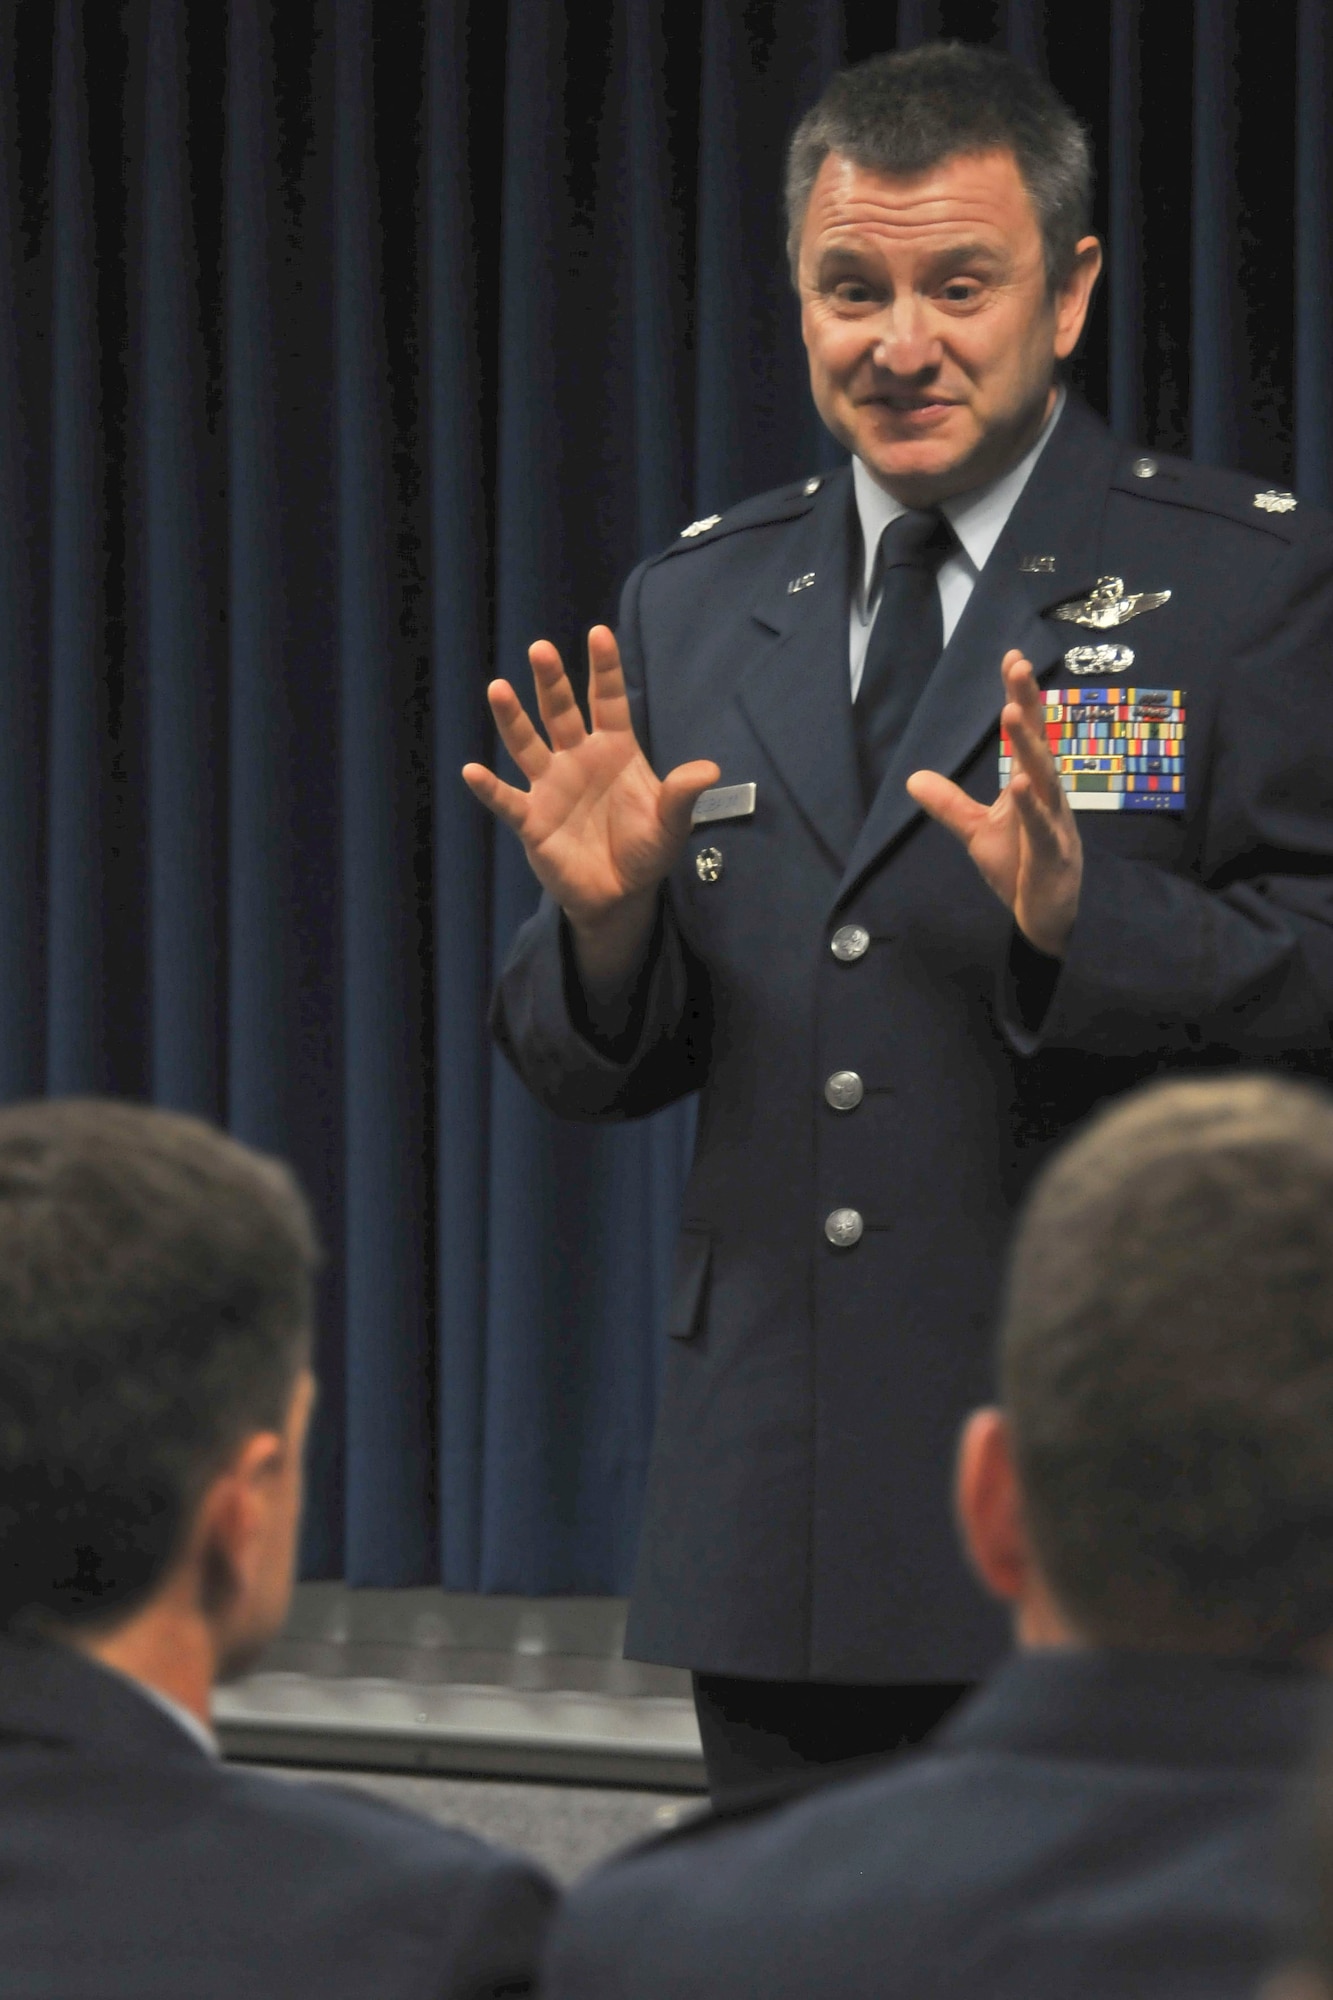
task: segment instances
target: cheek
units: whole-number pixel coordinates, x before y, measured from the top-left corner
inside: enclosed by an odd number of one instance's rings
[[[820,316],[816,311],[809,311],[803,315],[802,329],[813,379],[835,382],[847,376],[854,368],[868,344],[862,329]]]

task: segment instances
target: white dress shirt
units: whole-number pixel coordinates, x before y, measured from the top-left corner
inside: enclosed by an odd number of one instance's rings
[[[1064,408],[1066,392],[1061,386],[1053,408],[1032,448],[1017,465],[988,485],[942,502],[939,508],[953,528],[959,545],[940,566],[937,579],[943,619],[943,636],[946,647],[959,622],[977,580],[1029,478]],[[855,496],[862,537],[863,560],[861,573],[853,590],[850,611],[850,663],[852,700],[856,699],[881,593],[875,581],[876,559],[883,530],[908,509],[883,488],[858,458],[852,457],[852,470]]]

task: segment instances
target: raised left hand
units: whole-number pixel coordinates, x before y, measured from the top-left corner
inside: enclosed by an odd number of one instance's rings
[[[981,805],[943,775],[930,771],[915,772],[906,782],[914,801],[961,840],[985,881],[1012,912],[1020,929],[1037,950],[1062,959],[1078,908],[1082,871],[1082,841],[1046,739],[1044,702],[1032,666],[1017,649],[1009,651],[1000,665],[1007,699],[1000,719],[1013,747],[1013,768],[1009,785],[990,807]]]

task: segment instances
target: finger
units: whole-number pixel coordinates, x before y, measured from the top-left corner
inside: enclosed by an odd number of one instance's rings
[[[674,837],[682,838],[688,832],[694,805],[701,793],[719,781],[722,772],[715,763],[697,760],[674,768],[663,780],[658,803],[659,819]]]
[[[506,784],[484,766],[476,763],[469,763],[462,767],[462,775],[469,788],[482,804],[520,836],[526,819],[528,795]]]
[[[495,680],[489,686],[487,692],[488,701],[504,746],[525,776],[532,782],[540,776],[551,763],[551,752],[531,721],[511,685],[505,680]]]
[[[588,636],[589,675],[589,708],[594,730],[607,732],[632,731],[632,718],[618,645],[613,632],[605,624],[592,627]]]
[[[1047,738],[1045,701],[1031,665],[1017,650],[1005,654],[1002,669],[1008,699],[1001,715],[1002,726],[1009,737],[1017,767],[1025,771],[1050,809],[1059,814],[1064,796],[1057,766]]]
[[[913,801],[966,845],[988,815],[988,809],[971,798],[958,786],[937,772],[919,770],[907,778],[906,788]]]
[[[558,651],[549,641],[541,640],[530,646],[528,655],[533,674],[539,711],[553,750],[564,750],[577,747],[586,737],[585,725]]]
[[[1032,664],[1019,649],[1013,648],[1006,652],[1000,665],[1007,696],[1010,700],[1023,698],[1019,691],[1026,691],[1026,695],[1038,707],[1044,707]]]
[[[1047,868],[1063,866],[1069,858],[1061,820],[1042,799],[1026,773],[1016,773],[1010,787],[1029,846],[1031,856],[1038,866]]]
[[[1058,810],[1063,791],[1057,767],[1045,734],[1044,724],[1036,729],[1017,703],[1009,703],[1002,712],[1001,722],[1010,744],[1016,770],[1025,774],[1051,809]]]

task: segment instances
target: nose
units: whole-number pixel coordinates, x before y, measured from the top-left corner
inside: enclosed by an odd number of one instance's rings
[[[942,346],[923,301],[910,291],[894,298],[878,316],[877,337],[871,354],[875,367],[899,377],[912,377],[932,373],[942,361]]]

